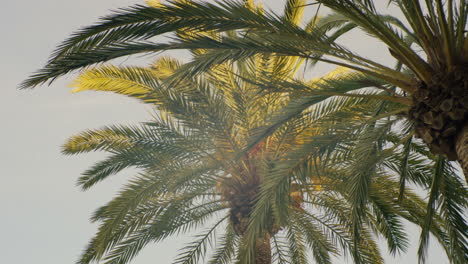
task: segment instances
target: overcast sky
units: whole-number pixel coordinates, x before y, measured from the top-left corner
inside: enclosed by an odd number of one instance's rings
[[[76,180],[86,168],[104,156],[100,154],[90,154],[69,157],[60,154],[60,147],[66,138],[83,130],[113,124],[132,124],[149,119],[149,109],[129,99],[114,95],[90,92],[71,94],[67,85],[73,77],[63,78],[49,87],[43,86],[33,90],[17,90],[17,85],[32,72],[42,66],[55,46],[78,28],[95,22],[100,17],[119,7],[144,3],[139,0],[130,1],[120,0],[82,0],[78,1],[62,0],[50,0],[30,1],[3,1],[0,22],[1,35],[0,48],[2,60],[0,64],[2,95],[0,99],[0,115],[2,122],[0,129],[0,156],[1,172],[0,197],[0,262],[11,264],[57,264],[74,263],[85,245],[97,228],[87,220],[95,209],[111,199],[132,171],[126,171],[84,193],[75,186]],[[170,263],[187,237],[178,237],[157,245],[150,245],[131,263],[136,264],[149,264]],[[416,248],[412,246],[410,254],[395,258],[387,257],[387,263],[416,263]],[[442,264],[448,262],[441,251],[434,247],[430,250],[428,264]],[[379,56],[381,50],[377,44],[366,46],[362,39],[349,39],[365,50]],[[413,234],[411,242],[416,245],[418,240],[418,229],[413,227],[407,230]],[[270,0],[267,5],[281,7],[283,0]]]

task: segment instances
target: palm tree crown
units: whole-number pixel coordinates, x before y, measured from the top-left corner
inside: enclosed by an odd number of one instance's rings
[[[100,150],[112,153],[109,157],[90,168],[78,182],[85,189],[127,167],[136,167],[144,170],[126,186],[119,195],[96,212],[93,219],[102,223],[97,233],[82,256],[79,263],[102,259],[109,263],[127,263],[148,243],[161,240],[172,234],[196,229],[202,226],[204,230],[184,249],[174,263],[195,263],[206,254],[206,246],[213,240],[218,241],[209,263],[228,263],[236,259],[244,263],[306,263],[308,247],[317,263],[331,263],[331,257],[342,250],[352,252],[357,263],[383,263],[371,234],[375,232],[383,234],[392,252],[404,251],[408,241],[402,230],[401,217],[417,224],[424,224],[424,202],[413,193],[407,190],[402,201],[398,201],[398,185],[383,168],[375,168],[374,179],[368,188],[370,197],[363,210],[367,216],[359,226],[353,226],[352,193],[349,188],[347,164],[354,155],[347,154],[353,142],[341,142],[342,135],[350,129],[327,131],[326,120],[336,120],[339,115],[354,116],[355,126],[365,127],[364,119],[358,117],[373,109],[372,102],[361,102],[367,106],[351,114],[349,110],[351,100],[324,103],[320,118],[311,112],[292,119],[246,153],[242,151],[248,144],[252,133],[267,122],[268,116],[286,104],[295,93],[268,92],[250,80],[266,78],[284,79],[298,68],[298,59],[264,56],[257,56],[233,67],[226,63],[217,66],[203,75],[182,80],[176,86],[166,87],[163,82],[182,66],[175,59],[161,58],[150,68],[104,66],[84,72],[74,83],[75,91],[90,90],[117,92],[156,106],[155,119],[140,126],[112,126],[97,130],[89,130],[70,138],[64,146],[64,153],[71,154]],[[436,221],[431,230],[449,251],[446,233]],[[409,157],[407,168],[420,170],[425,168]],[[391,152],[395,172],[401,152]],[[338,74],[330,74],[317,82],[335,79]],[[339,144],[343,150],[330,152],[332,144]],[[354,234],[359,234],[359,240],[353,240]],[[215,231],[221,232],[222,236],[215,236]]]
[[[287,124],[296,122],[312,112],[320,118],[320,138],[348,137],[349,142],[323,141],[319,148],[321,154],[334,150],[328,157],[339,165],[341,175],[351,175],[352,181],[346,181],[349,193],[346,197],[351,204],[350,222],[354,245],[360,245],[359,231],[365,227],[367,206],[372,197],[371,187],[385,170],[392,169],[400,175],[400,192],[403,197],[406,182],[415,182],[431,190],[421,241],[420,255],[423,259],[429,231],[437,226],[434,212],[439,211],[446,219],[444,228],[448,237],[439,236],[447,245],[448,255],[453,263],[465,263],[467,258],[467,224],[463,215],[468,203],[465,184],[458,179],[446,158],[458,160],[468,178],[468,148],[466,66],[468,42],[465,32],[468,13],[468,5],[463,1],[425,1],[411,0],[389,1],[400,9],[406,21],[379,13],[372,0],[319,0],[317,5],[323,5],[337,12],[320,20],[313,18],[303,27],[299,26],[300,15],[308,4],[302,0],[288,0],[283,15],[271,14],[251,5],[230,1],[211,3],[180,1],[155,7],[137,6],[122,10],[103,19],[100,23],[80,30],[60,46],[44,68],[23,83],[22,87],[32,87],[57,78],[71,71],[119,57],[139,53],[150,53],[173,49],[205,49],[163,82],[169,87],[198,72],[208,72],[215,65],[234,60],[242,61],[261,54],[273,54],[300,58],[311,63],[320,61],[346,67],[351,70],[340,77],[312,83],[274,75],[270,78],[252,78],[255,84],[275,93],[294,95],[279,101],[280,108],[267,120],[247,129],[243,139],[238,138],[241,133],[226,141],[213,142],[214,146],[228,146],[232,149],[223,155],[248,163],[253,152],[261,156],[254,169],[247,166],[230,174],[242,178],[246,172],[272,170],[272,183],[261,181],[256,205],[247,209],[249,216],[262,212],[264,217],[271,211],[278,226],[258,220],[247,225],[250,243],[254,243],[259,233],[271,233],[282,225],[284,218],[270,201],[276,201],[274,195],[283,194],[283,199],[290,199],[294,181],[284,185],[280,179],[288,179],[298,160],[308,160],[311,151],[317,151],[317,145],[307,145],[306,151],[298,145],[285,153],[274,168],[270,168],[269,141]],[[386,44],[389,52],[398,62],[397,67],[384,65],[351,51],[335,40],[355,27]],[[226,117],[225,109],[211,110],[197,108],[196,114],[183,124],[203,125],[203,112],[221,125]],[[349,114],[338,110],[329,120],[320,114],[329,99],[337,104],[336,96],[347,102]],[[150,38],[171,32],[179,32],[169,43],[151,43]],[[184,109],[191,109],[195,104],[184,102],[166,88],[165,93]],[[106,171],[112,172],[124,167],[124,159],[132,160],[133,152],[114,159],[122,163]],[[208,131],[220,136],[235,125],[224,123],[227,128]],[[217,31],[225,34],[179,34],[183,31],[195,33]],[[432,153],[428,152],[413,135],[421,137]],[[351,114],[361,112],[367,121],[360,120]],[[136,96],[141,99],[150,96],[141,91]],[[231,218],[241,223],[242,214]],[[239,157],[238,151],[245,148],[249,150]],[[103,178],[92,176],[90,184]],[[180,120],[179,112],[174,110],[175,120]],[[242,234],[245,230],[237,227],[237,233]],[[411,164],[417,158],[422,164]],[[159,102],[160,98],[152,98],[153,102]],[[217,106],[223,103],[212,101]],[[394,167],[396,160],[401,165]]]

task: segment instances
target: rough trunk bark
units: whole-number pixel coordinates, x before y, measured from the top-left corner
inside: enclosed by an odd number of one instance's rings
[[[457,159],[461,166],[465,177],[466,182],[468,183],[468,124],[465,124],[461,132],[457,135],[455,143],[455,147],[457,155]]]
[[[257,239],[256,243],[255,264],[271,264],[272,262],[271,252],[270,237],[271,237],[269,233],[266,233],[264,237],[262,238]]]

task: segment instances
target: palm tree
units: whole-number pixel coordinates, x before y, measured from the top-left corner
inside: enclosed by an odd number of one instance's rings
[[[173,49],[206,49],[204,53],[183,66],[167,83],[174,84],[178,78],[188,76],[193,73],[210,69],[212,65],[231,60],[243,60],[255,54],[269,53],[300,57],[311,62],[321,61],[347,67],[353,70],[340,79],[312,85],[304,82],[286,80],[267,80],[265,85],[258,79],[259,84],[284,91],[293,89],[298,94],[289,101],[284,109],[262,128],[256,130],[248,147],[252,148],[286,123],[335,96],[342,96],[354,99],[354,105],[363,98],[382,101],[374,111],[375,115],[366,115],[373,121],[363,126],[351,126],[344,135],[354,139],[347,153],[354,153],[355,164],[342,164],[343,168],[355,175],[352,190],[353,225],[356,231],[362,226],[367,201],[370,197],[369,184],[373,178],[373,173],[362,173],[365,169],[360,161],[367,161],[367,156],[375,153],[352,151],[373,149],[359,147],[361,142],[367,142],[382,150],[383,138],[372,137],[381,125],[382,120],[390,119],[392,126],[393,145],[371,164],[375,167],[384,164],[390,159],[385,154],[404,146],[407,154],[401,156],[400,185],[403,192],[406,181],[414,181],[432,189],[428,206],[428,215],[421,241],[421,258],[425,247],[432,220],[432,213],[438,208],[447,219],[446,228],[450,238],[450,255],[454,262],[463,263],[466,256],[466,221],[463,216],[467,203],[466,189],[452,172],[448,161],[436,155],[441,154],[451,160],[457,158],[466,174],[466,115],[466,93],[463,69],[466,49],[464,32],[468,6],[463,2],[448,1],[444,4],[440,1],[390,1],[400,7],[410,27],[394,17],[379,14],[372,1],[360,0],[321,0],[317,2],[338,12],[320,21],[314,17],[303,28],[299,27],[299,18],[307,3],[301,0],[288,0],[283,16],[271,14],[253,6],[235,2],[201,3],[182,1],[154,7],[134,6],[107,17],[99,24],[82,29],[61,45],[44,68],[23,83],[22,87],[32,87],[59,77],[71,71],[118,57],[139,53],[150,53]],[[397,59],[400,65],[395,68],[365,58],[349,50],[335,42],[336,38],[354,28],[359,28],[387,45],[391,54]],[[425,165],[433,167],[431,183],[422,175],[413,178],[406,172],[410,151],[418,140],[413,138],[413,133],[422,138],[430,148],[433,156],[420,150],[428,158]],[[190,38],[180,34],[169,43],[154,43],[147,40],[151,37],[187,29],[195,32],[214,31],[230,32],[237,29],[245,38],[238,38],[227,33],[220,37],[205,35]],[[409,120],[408,129],[400,129],[399,124],[403,118]],[[376,87],[370,94],[361,90],[367,87]],[[265,199],[258,200],[269,201],[268,192],[264,192]],[[358,136],[354,131],[367,132]],[[336,126],[335,130],[346,128]]]
[[[143,172],[130,181],[116,198],[96,211],[93,219],[102,223],[99,230],[86,249],[78,263],[86,263],[102,259],[107,263],[128,263],[147,243],[160,241],[172,234],[191,231],[202,226],[204,230],[187,247],[183,248],[175,263],[195,263],[206,254],[207,245],[218,240],[209,263],[229,263],[233,260],[239,260],[243,263],[308,263],[306,251],[310,250],[316,263],[331,263],[331,255],[339,254],[340,249],[352,253],[356,263],[383,263],[372,234],[379,233],[385,238],[392,252],[404,251],[408,242],[401,222],[403,218],[420,225],[424,223],[424,201],[407,189],[403,201],[398,200],[398,182],[391,178],[388,169],[376,168],[373,180],[369,188],[370,197],[364,210],[367,217],[357,229],[353,226],[352,195],[348,187],[348,173],[339,164],[349,163],[351,142],[341,142],[344,134],[350,131],[346,128],[329,130],[325,123],[343,118],[363,127],[365,119],[359,117],[373,109],[375,102],[366,99],[361,102],[362,109],[350,112],[355,101],[336,99],[321,105],[323,111],[312,111],[293,118],[247,152],[243,153],[253,131],[266,123],[267,117],[287,103],[294,94],[266,92],[251,79],[284,79],[299,69],[299,59],[264,56],[257,56],[234,66],[226,63],[218,65],[202,75],[185,79],[170,87],[163,82],[182,66],[175,59],[161,58],[150,68],[105,66],[84,72],[75,82],[76,92],[86,90],[108,91],[132,97],[157,108],[153,120],[139,126],[112,126],[101,129],[85,131],[69,139],[64,146],[64,153],[71,154],[102,150],[111,154],[108,158],[94,165],[78,181],[84,190],[127,167],[141,168]],[[412,143],[413,156],[408,158],[407,169],[415,174],[431,169],[414,159],[419,155],[424,155],[417,143]],[[445,230],[441,229],[438,218],[431,231],[448,251],[450,246]],[[398,172],[398,160],[403,151],[387,153],[394,172]],[[335,79],[337,75],[331,74],[316,82]],[[340,145],[340,150],[330,149],[331,144]],[[361,239],[353,240],[354,233],[358,233]],[[221,232],[221,236],[216,236],[214,231]],[[450,167],[443,172],[450,174]]]

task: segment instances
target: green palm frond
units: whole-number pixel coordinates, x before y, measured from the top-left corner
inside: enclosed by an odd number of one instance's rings
[[[305,246],[306,242],[305,241],[304,236],[301,232],[301,230],[299,230],[293,226],[293,228],[288,229],[287,232],[287,238],[289,243],[289,247],[291,262],[294,263],[306,264],[307,262],[307,258],[304,251],[305,251]]]
[[[392,255],[399,253],[406,252],[409,245],[409,242],[404,231],[404,226],[398,213],[395,209],[395,205],[391,202],[391,198],[383,199],[377,196],[369,198],[373,201],[373,211],[377,216],[377,221],[375,225],[387,242],[389,250]],[[377,190],[374,187],[373,190]]]
[[[215,236],[214,232],[219,226],[221,224],[229,217],[225,216],[226,217],[222,218],[206,231],[196,236],[197,239],[193,241],[187,246],[182,249],[177,258],[173,263],[176,264],[192,264],[197,263],[200,258],[204,259],[207,250],[208,244],[211,244],[214,236]]]
[[[227,225],[226,232],[224,236],[220,241],[219,245],[215,251],[212,257],[208,263],[211,264],[225,264],[232,263],[230,262],[235,254],[236,245],[238,244],[234,231],[231,224],[229,222]]]
[[[197,131],[186,128],[183,131],[179,128],[173,126],[168,122],[149,122],[144,125],[138,126],[109,126],[101,129],[84,131],[77,135],[70,138],[63,146],[63,154],[77,154],[92,151],[106,151],[116,153],[116,152],[128,150],[132,148],[139,148],[166,151],[169,153],[177,153],[181,151],[179,149],[183,148],[183,151],[192,152],[200,151],[208,147],[206,139]]]
[[[191,190],[186,189],[184,195],[177,195],[167,194],[167,189],[163,188],[165,182],[158,182],[153,179],[152,184],[142,191],[141,183],[137,181],[107,205],[96,212],[94,219],[102,222],[98,232],[85,253],[82,257],[81,262],[86,264],[90,256],[98,260],[104,253],[112,248],[112,252],[108,254],[107,259],[120,259],[135,256],[138,251],[149,242],[161,240],[177,232],[186,232],[204,222],[207,216],[225,208],[217,201],[196,205],[196,200],[199,192],[205,192],[210,185],[191,185]],[[148,200],[150,197],[161,197]]]
[[[219,5],[208,3],[203,3],[179,1],[166,5],[161,5],[157,8],[139,5],[121,10],[112,15],[102,18],[101,23],[81,29],[60,45],[49,60],[48,65],[43,70],[38,72],[21,86],[25,87],[34,86],[45,82],[49,79],[48,75],[54,75],[56,78],[75,69],[109,59],[141,52],[151,52],[164,49],[168,45],[154,45],[142,42],[152,37],[196,26],[196,31],[208,31],[222,28],[228,30],[254,25],[261,27],[268,26],[257,15],[256,11],[245,6],[241,3],[230,2]],[[223,24],[238,17],[251,17],[246,20],[242,19],[226,28]],[[68,65],[67,69],[58,67]],[[235,11],[236,15],[229,11]]]
[[[272,134],[277,128],[306,111],[310,111],[314,116],[314,120],[318,120],[328,113],[332,110],[338,112],[339,107],[347,107],[351,108],[362,103],[367,100],[359,100],[360,98],[370,100],[380,100],[382,96],[371,91],[364,91],[361,93],[348,93],[350,92],[369,87],[378,86],[383,84],[376,80],[376,81],[360,74],[345,74],[344,76],[336,77],[331,76],[327,79],[321,79],[308,85],[297,82],[288,82],[269,84],[261,84],[276,89],[282,90],[286,88],[294,94],[296,90],[299,91],[297,98],[293,98],[285,107],[269,118],[267,126],[256,129],[254,139],[251,144],[254,145],[267,136]],[[350,99],[339,98],[339,96],[347,97]],[[349,108],[348,111],[354,111]],[[405,111],[403,109],[396,111]]]
[[[436,161],[434,169],[434,176],[431,188],[431,194],[428,203],[427,214],[421,235],[419,249],[418,253],[421,261],[424,261],[427,249],[429,236],[429,230],[433,224],[434,219],[433,214],[435,214],[438,206],[440,211],[441,216],[446,219],[445,226],[448,234],[450,249],[447,253],[450,260],[455,263],[464,263],[467,259],[467,254],[468,250],[466,241],[468,233],[468,224],[462,208],[466,208],[468,201],[466,194],[466,190],[461,183],[450,164],[443,157],[439,156]],[[440,204],[436,204],[439,196],[443,195],[444,199],[439,200]],[[455,192],[457,197],[454,196]]]
[[[299,217],[297,217],[301,220],[294,224],[299,226],[299,228],[302,232],[306,238],[308,245],[311,249],[314,260],[318,263],[332,263],[330,257],[330,253],[336,254],[336,250],[334,245],[330,240],[326,233],[323,232],[320,227],[313,222],[308,221]]]
[[[113,58],[144,52],[156,52],[171,49],[238,49],[237,54],[228,54],[232,51],[218,52],[217,56],[211,56],[210,63],[206,62],[192,67],[193,72],[230,58],[238,58],[241,50],[253,54],[261,52],[273,52],[285,55],[298,56],[329,61],[321,58],[323,54],[345,58],[352,64],[343,64],[366,72],[366,68],[377,70],[368,72],[393,81],[399,83],[390,73],[404,80],[410,81],[407,77],[391,69],[351,53],[335,43],[330,47],[334,37],[330,39],[320,30],[307,32],[277,16],[260,13],[239,3],[233,2],[215,3],[177,2],[157,8],[138,6],[127,9],[103,19],[102,23],[83,29],[61,45],[53,55],[47,66],[22,84],[22,87],[32,87],[58,77],[70,71]],[[164,44],[153,44],[147,41],[149,38],[169,32],[186,29],[190,28],[194,31],[204,31],[217,30],[226,31],[247,28],[255,30],[255,34],[241,40],[228,38],[221,41],[205,36],[197,37]],[[285,42],[285,33],[289,41]],[[340,64],[336,59],[331,61]],[[269,32],[264,35],[261,31]],[[309,52],[315,53],[312,57]]]
[[[63,152],[69,154],[73,154],[91,151],[97,151],[104,150],[113,154],[106,159],[98,163],[83,173],[83,175],[77,183],[86,189],[109,176],[129,167],[133,167],[149,169],[163,168],[175,160],[184,160],[187,162],[194,160],[202,154],[206,148],[205,142],[195,133],[189,134],[189,131],[185,131],[185,136],[177,131],[171,131],[169,127],[157,126],[151,126],[133,127],[117,126],[113,126],[94,131],[86,131],[70,139],[64,146]]]
[[[375,12],[375,8],[362,5],[362,3],[358,1],[354,1],[322,0],[321,3],[335,11],[348,17],[355,23],[366,31],[385,43],[389,48],[401,55],[397,59],[403,59],[403,63],[416,70],[416,74],[424,80],[429,80],[431,77],[426,75],[430,72],[429,65],[416,54],[403,40],[395,30],[383,21],[380,18]]]
[[[195,227],[206,221],[211,215],[221,209],[223,208],[218,205],[214,206],[206,206],[198,208],[198,210],[192,210],[187,212],[170,210],[161,217],[161,221],[156,221],[136,232],[132,232],[133,234],[113,247],[113,249],[105,258],[107,264],[128,263],[132,258],[136,256],[141,249],[150,242],[157,242],[177,232],[186,232],[192,228],[190,227]]]

